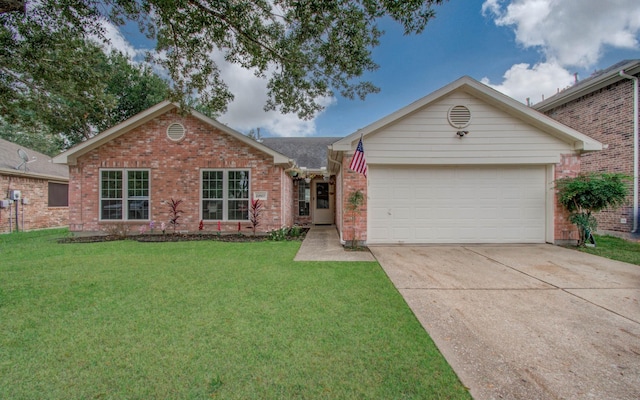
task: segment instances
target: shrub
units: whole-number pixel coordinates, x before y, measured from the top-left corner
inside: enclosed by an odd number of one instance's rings
[[[578,227],[580,237],[578,241],[578,246],[583,246],[597,227],[597,220],[592,214],[607,208],[617,208],[623,204],[628,193],[627,181],[629,177],[623,174],[615,173],[593,173],[589,174],[582,174],[574,178],[562,178],[555,183],[558,190],[558,200],[570,213],[570,221]]]
[[[287,239],[287,236],[289,232],[289,228],[287,227],[282,227],[282,228],[270,231],[267,236],[268,239],[274,241],[283,241]]]

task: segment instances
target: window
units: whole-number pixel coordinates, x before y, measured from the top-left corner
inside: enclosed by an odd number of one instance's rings
[[[149,170],[102,170],[100,177],[101,190],[100,195],[100,220],[149,220]]]
[[[310,208],[310,184],[304,181],[304,180],[298,181],[298,216],[309,216]]]
[[[68,184],[49,182],[48,185],[48,207],[68,207]]]
[[[249,170],[202,170],[202,220],[249,220]]]
[[[329,187],[329,183],[323,182],[316,182],[316,209],[330,209]]]

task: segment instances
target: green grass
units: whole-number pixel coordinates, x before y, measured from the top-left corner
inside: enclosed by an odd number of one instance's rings
[[[587,247],[580,248],[581,251],[624,262],[640,265],[640,243],[634,242],[611,236],[604,236],[594,235],[596,242],[596,247],[593,248]]]
[[[58,244],[54,240],[67,232],[58,230],[0,235],[0,398],[94,399],[375,399],[467,399],[471,398],[377,263],[292,262],[300,242],[221,243],[217,242],[145,243],[129,241],[88,244]]]

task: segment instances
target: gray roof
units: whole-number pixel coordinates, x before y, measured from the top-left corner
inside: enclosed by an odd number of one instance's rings
[[[623,70],[628,74],[637,76],[640,71],[640,59],[634,59],[630,60],[623,60],[602,70],[596,72],[589,77],[579,81],[570,87],[532,106],[536,110],[544,112],[550,109],[569,102],[578,98],[619,81],[628,79],[619,75],[619,71]]]
[[[327,168],[327,149],[329,145],[341,139],[341,137],[270,137],[262,139],[262,144],[294,160],[298,167],[304,167],[310,170],[318,170],[323,167]]]
[[[58,178],[68,180],[69,174],[67,165],[54,164],[49,156],[26,148],[17,144],[1,139],[0,140],[0,174],[4,174],[9,173],[13,175],[18,175],[22,174],[30,176],[36,176],[44,178]],[[19,149],[23,149],[32,161],[35,156],[35,161],[26,164],[26,172],[24,164],[19,170],[15,169],[23,162],[18,153]]]

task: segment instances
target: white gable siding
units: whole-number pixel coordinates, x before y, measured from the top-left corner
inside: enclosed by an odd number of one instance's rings
[[[561,154],[575,151],[571,145],[544,132],[471,95],[461,91],[456,91],[429,105],[367,136],[365,140],[365,150],[367,162],[371,164],[410,164],[414,165],[473,164],[546,164],[559,162]],[[459,138],[456,134],[457,129],[448,124],[447,115],[450,108],[456,105],[465,105],[471,110],[471,123],[463,129],[470,133],[463,138]]]

